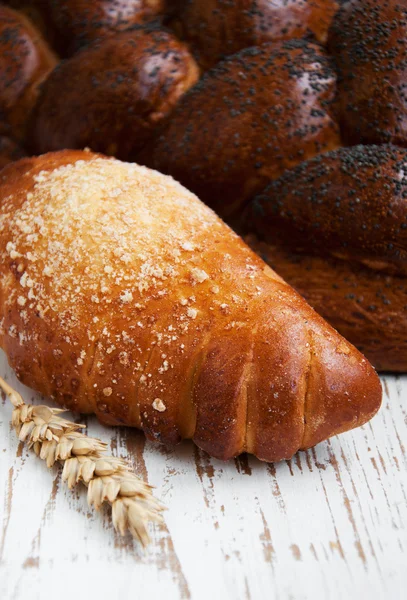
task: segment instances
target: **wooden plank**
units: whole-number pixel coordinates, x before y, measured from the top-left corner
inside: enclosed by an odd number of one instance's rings
[[[171,450],[146,442],[142,434],[132,430],[103,428],[93,417],[88,420],[90,434],[99,436],[110,444],[113,453],[131,457],[135,470],[157,488],[156,493],[167,505],[166,524],[153,530],[153,544],[145,555],[131,539],[122,539],[114,533],[107,510],[98,515],[87,507],[85,490],[68,491],[61,481],[58,469],[47,470],[43,464],[16,441],[10,426],[11,408],[3,400],[0,415],[0,598],[20,600],[44,598],[44,590],[58,590],[58,598],[84,597],[89,594],[127,598],[142,596],[173,598],[254,598],[337,599],[359,597],[403,599],[407,583],[407,459],[405,446],[407,438],[407,377],[383,377],[385,394],[383,408],[369,425],[319,445],[316,449],[300,453],[291,461],[269,465],[247,456],[225,463],[212,459],[188,441]],[[38,397],[18,383],[1,354],[0,371],[28,400],[39,401]]]

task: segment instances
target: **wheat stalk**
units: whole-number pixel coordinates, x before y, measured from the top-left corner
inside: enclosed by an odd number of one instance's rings
[[[105,455],[107,447],[105,443],[96,438],[89,437],[78,431],[86,426],[66,420],[59,415],[65,410],[41,405],[27,405],[19,394],[0,377],[0,387],[14,406],[12,417],[12,424],[20,441],[25,442],[34,450],[37,456],[44,460],[50,469],[57,461],[63,465],[62,477],[70,489],[80,481],[88,487],[87,501],[89,505],[99,509],[105,501],[112,505],[112,518],[115,529],[123,536],[128,529],[134,537],[139,540],[144,548],[150,541],[147,526],[148,522],[161,522],[164,507],[152,494],[152,487],[141,480],[132,472],[129,464],[122,459]]]

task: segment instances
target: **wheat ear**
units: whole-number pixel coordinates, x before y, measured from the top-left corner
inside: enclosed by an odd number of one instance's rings
[[[59,416],[64,410],[41,405],[36,406],[26,404],[19,393],[10,386],[0,377],[0,387],[14,406],[12,424],[20,441],[25,442],[34,450],[37,456],[44,460],[49,468],[57,461],[63,465],[62,478],[71,488],[81,481],[88,487],[87,499],[90,506],[94,505],[97,511],[105,501],[112,505],[112,518],[115,529],[123,536],[128,529],[134,537],[139,540],[144,547],[150,542],[147,526],[148,522],[161,522],[164,507],[152,494],[152,487],[141,480],[132,472],[130,467],[123,459],[105,455],[107,447],[105,443],[96,438],[89,437],[79,432],[84,426],[67,420]]]

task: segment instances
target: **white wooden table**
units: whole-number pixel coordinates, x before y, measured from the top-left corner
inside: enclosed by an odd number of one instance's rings
[[[383,377],[384,400],[382,409],[369,425],[322,444],[312,451],[299,453],[293,460],[274,465],[262,463],[250,456],[226,463],[214,460],[188,442],[170,451],[145,441],[142,434],[131,430],[102,428],[93,418],[88,420],[90,434],[99,436],[110,444],[113,453],[131,457],[135,470],[157,488],[156,493],[167,505],[166,524],[152,530],[153,544],[145,555],[131,539],[122,539],[114,533],[107,511],[99,515],[87,508],[85,488],[70,492],[61,481],[59,469],[48,470],[42,462],[18,443],[10,426],[11,406],[5,401],[0,407],[0,599],[5,600],[108,598],[223,599],[346,599],[359,598],[401,600],[407,597],[407,377]],[[30,401],[40,400],[31,391],[18,384],[1,353],[0,373]]]

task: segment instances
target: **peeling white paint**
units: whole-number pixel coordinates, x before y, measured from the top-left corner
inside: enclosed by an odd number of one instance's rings
[[[80,488],[72,493],[61,482],[56,468],[50,471],[31,453],[19,445],[10,427],[11,407],[4,401],[0,409],[0,598],[19,600],[44,598],[44,590],[51,590],[58,600],[89,597],[112,598],[218,599],[306,599],[319,600],[360,598],[401,600],[407,596],[407,377],[388,377],[382,379],[385,389],[383,408],[371,423],[360,429],[330,440],[313,450],[300,453],[291,461],[273,465],[264,464],[252,457],[244,457],[225,463],[212,459],[188,441],[170,451],[145,441],[143,434],[129,430],[103,428],[94,418],[88,419],[89,432],[107,442],[115,453],[125,456],[130,452],[135,469],[157,487],[156,494],[167,504],[166,525],[152,531],[153,543],[145,555],[130,539],[123,540],[114,533],[107,511],[99,515],[87,508],[85,491]],[[39,397],[17,382],[1,353],[0,373],[29,400],[39,401]]]

